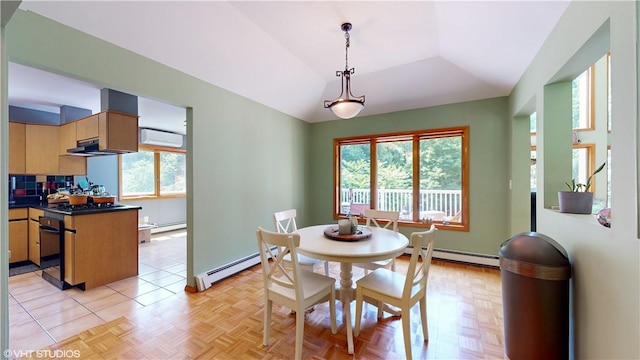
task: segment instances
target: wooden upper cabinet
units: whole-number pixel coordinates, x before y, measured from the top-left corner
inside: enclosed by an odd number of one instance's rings
[[[26,169],[25,173],[30,174],[59,174],[59,152],[60,148],[59,133],[59,126],[45,125],[26,124]]]
[[[96,114],[79,120],[75,122],[77,126],[77,135],[76,139],[79,141],[90,139],[99,138],[99,127],[98,114]]]
[[[78,122],[72,122],[59,126],[59,169],[57,173],[67,175],[87,175],[87,162],[86,157],[70,155],[69,156],[66,150],[77,146],[77,126]]]
[[[121,153],[138,152],[138,116],[134,115],[111,111],[106,111],[98,114],[99,124],[99,142],[100,150],[111,151]]]
[[[26,125],[22,123],[9,122],[9,174],[24,174],[26,169],[26,155],[25,151],[26,147]]]
[[[74,148],[77,146],[77,122],[71,122],[61,125],[59,128],[59,154],[62,155],[67,153],[67,149]]]
[[[78,156],[67,153],[67,149],[78,147],[76,142],[91,139],[99,139],[99,150],[115,153],[138,152],[138,116],[114,111],[105,111],[81,119],[58,126],[54,125],[28,124],[13,122],[9,122],[9,173],[13,174],[82,175],[87,173],[87,158],[83,156]]]

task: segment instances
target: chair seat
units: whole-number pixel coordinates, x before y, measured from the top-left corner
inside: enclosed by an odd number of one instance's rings
[[[380,268],[365,276],[357,281],[356,280],[357,286],[376,292],[385,296],[389,300],[388,298],[402,299],[403,295],[403,289],[405,284],[406,278],[405,274],[398,273],[384,268]],[[415,286],[412,292],[411,297],[419,290]]]
[[[300,282],[302,286],[303,296],[306,299],[315,295],[322,291],[329,286],[335,286],[335,279],[317,273],[306,271],[300,271]],[[271,288],[272,292],[276,293],[288,298],[295,298],[294,289],[282,287],[274,283]]]
[[[393,259],[386,259],[388,260],[383,260],[367,263],[354,263],[353,266],[365,269],[372,270],[372,271],[378,269],[385,268],[389,268],[393,262],[395,260]]]
[[[313,265],[317,263],[321,260],[305,256],[301,254],[298,254],[298,263],[302,266],[309,265]],[[291,256],[290,254],[286,254],[282,259],[286,262],[291,262]]]

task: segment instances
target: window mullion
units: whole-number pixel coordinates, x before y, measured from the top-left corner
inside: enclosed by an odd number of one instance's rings
[[[372,139],[370,147],[370,187],[371,191],[370,196],[370,209],[378,209],[377,204],[378,204],[377,178],[378,169],[377,160],[377,143],[378,145],[377,139]]]
[[[160,196],[160,154],[158,151],[154,151],[154,180],[155,178],[154,184],[155,196],[158,197]]]
[[[412,185],[413,189],[412,207],[413,206],[412,219],[415,223],[420,221],[420,210],[419,206],[420,200],[420,136],[413,136],[412,145],[412,161],[413,181]]]

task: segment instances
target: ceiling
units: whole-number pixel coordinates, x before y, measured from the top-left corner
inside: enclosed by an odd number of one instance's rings
[[[20,9],[32,11],[107,41],[308,122],[316,122],[337,119],[329,110],[323,108],[323,100],[335,99],[340,94],[340,79],[334,75],[345,66],[345,37],[339,26],[344,22],[352,22],[349,67],[355,67],[352,83],[352,94],[367,96],[362,116],[509,95],[568,5],[569,0],[547,1],[269,1],[25,1],[20,4]],[[11,64],[9,86],[9,104],[69,105],[99,110],[99,89],[93,85]],[[151,121],[159,128],[165,126],[162,119],[148,117],[142,112],[157,108],[160,113],[178,111],[178,119],[173,119],[172,131],[183,132],[184,109],[142,98],[140,108],[140,122]]]

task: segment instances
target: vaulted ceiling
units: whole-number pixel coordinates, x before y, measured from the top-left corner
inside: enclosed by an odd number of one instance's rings
[[[340,80],[335,74],[345,66],[345,37],[339,26],[344,22],[352,22],[349,67],[356,67],[351,83],[354,95],[366,95],[365,108],[360,116],[508,95],[529,65],[570,2],[562,1],[212,1],[23,1],[19,8],[34,12],[127,49],[308,122],[337,119],[332,113],[323,107],[323,100],[335,99],[340,94]]]

